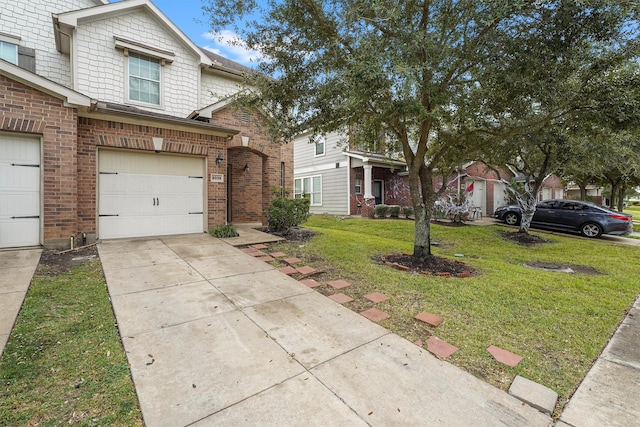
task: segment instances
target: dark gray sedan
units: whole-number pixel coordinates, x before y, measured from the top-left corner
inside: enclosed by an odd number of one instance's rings
[[[533,227],[573,232],[578,232],[586,237],[597,238],[603,234],[622,235],[629,235],[633,230],[632,216],[595,205],[589,202],[572,200],[548,200],[540,202],[536,205],[536,210],[531,225]],[[522,216],[519,207],[514,205],[497,208],[493,217],[510,225],[519,225]]]

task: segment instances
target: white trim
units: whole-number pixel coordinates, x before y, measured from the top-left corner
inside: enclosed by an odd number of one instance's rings
[[[317,153],[319,142],[318,140],[313,141],[314,145],[314,158],[326,156],[326,138],[321,135],[317,137],[319,138],[319,139],[322,143],[322,153],[319,154]]]
[[[131,56],[126,54],[124,63],[125,67],[125,104],[138,105],[163,110],[164,108],[164,76],[162,64],[162,60],[135,52],[134,53],[138,56],[142,57],[142,59],[158,60],[159,74],[159,79],[157,82],[159,86],[159,96],[158,103],[148,102],[132,99],[130,95],[130,89],[129,82],[131,77],[129,60],[130,61]],[[155,83],[155,80],[153,80],[134,75],[133,77],[141,80],[153,82]]]
[[[296,198],[295,188],[295,184],[296,180],[301,180],[301,191],[302,189],[301,197],[306,194],[310,194],[310,206],[323,206],[323,176],[319,174],[320,175],[312,175],[294,178],[294,198]],[[306,190],[304,187],[304,180],[309,179],[311,183],[311,189],[315,190],[313,185],[315,177],[320,179],[320,187],[319,191],[306,192]],[[320,203],[313,203],[313,195],[318,192],[320,196]]]
[[[351,184],[350,180],[351,176],[351,167],[346,167],[346,183],[347,189],[346,193],[347,195],[347,215],[351,215]],[[349,164],[349,159],[347,159],[347,161],[346,166],[348,166]]]
[[[77,53],[77,43],[73,43],[76,39],[77,31],[75,28],[72,31],[72,37],[69,38],[70,60],[72,87],[74,89],[78,89],[79,85],[78,80],[78,73],[77,71],[79,68],[78,64],[80,59]]]
[[[69,106],[82,106],[87,107],[91,106],[92,99],[71,89],[68,88],[8,62],[0,59],[0,74],[33,88],[48,94],[64,101]]]
[[[20,41],[21,41],[21,37],[5,33],[0,33],[0,41],[16,45],[19,45]]]
[[[336,169],[336,163],[324,163],[324,164],[295,169],[294,170],[294,176],[304,174],[309,174],[314,172],[318,172],[328,170]],[[338,163],[340,168],[346,167],[348,164],[348,162],[343,161]]]
[[[115,48],[125,50],[125,56],[129,57],[127,51],[131,51],[150,57],[161,60],[161,67],[165,63],[172,63],[175,57],[175,53],[134,41],[128,40],[114,35]]]

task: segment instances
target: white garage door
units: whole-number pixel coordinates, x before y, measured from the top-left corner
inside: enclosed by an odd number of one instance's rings
[[[112,238],[197,233],[204,232],[204,189],[203,170],[204,160],[200,158],[176,156],[153,153],[137,153],[114,151],[99,151],[99,163],[98,236],[103,239]]]
[[[0,248],[40,245],[40,138],[25,138],[0,134]]]

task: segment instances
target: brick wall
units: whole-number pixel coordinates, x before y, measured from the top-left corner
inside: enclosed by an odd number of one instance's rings
[[[77,118],[75,109],[63,106],[63,101],[0,75],[0,110],[2,114],[0,121],[0,130],[34,135],[42,137],[42,160],[41,173],[44,177],[42,190],[43,198],[42,214],[43,244],[50,246],[58,246],[67,244],[70,236],[76,232],[77,226],[76,208],[77,186],[75,170],[77,166],[76,139],[77,132],[76,125]]]
[[[238,108],[228,107],[214,113],[210,121],[219,126],[241,130],[227,145],[231,170],[230,192],[232,216],[231,221],[235,223],[260,222],[266,225],[266,216],[262,213],[268,210],[272,187],[281,188],[281,167],[284,162],[284,187],[293,197],[293,144],[279,144],[271,141],[264,127],[262,115],[256,111],[250,111],[245,114]],[[243,146],[242,135],[249,138],[247,147]],[[249,170],[246,174],[243,169],[245,164],[249,164]],[[249,121],[242,120],[248,116]]]
[[[262,223],[264,218],[264,208],[262,203],[263,197],[262,193],[264,180],[263,173],[265,165],[265,158],[248,150],[236,149],[228,150],[229,156],[229,178],[231,186],[229,197],[231,201],[231,216],[228,220],[233,223],[253,223],[257,222]],[[248,171],[244,170],[245,166],[248,166]]]
[[[91,238],[96,236],[97,198],[97,150],[102,147],[107,147],[150,151],[154,150],[152,137],[163,137],[163,152],[193,155],[207,158],[205,176],[208,197],[207,206],[209,227],[224,224],[226,220],[226,183],[212,183],[209,178],[211,173],[224,173],[227,157],[224,138],[170,129],[84,118],[78,120],[78,232],[86,232]],[[216,165],[215,160],[219,152],[225,160],[221,165]]]

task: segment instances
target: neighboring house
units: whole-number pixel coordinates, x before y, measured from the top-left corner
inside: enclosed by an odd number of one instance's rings
[[[311,140],[312,132],[297,136],[294,140],[294,197],[309,196],[311,204],[310,211],[315,214],[348,215],[360,215],[368,195],[375,200],[376,204],[385,203],[389,197],[386,193],[393,194],[396,189],[394,184],[402,181],[398,174],[406,169],[406,164],[402,161],[393,160],[380,154],[348,149],[345,135],[335,132]],[[410,199],[406,199],[403,205],[410,205]]]
[[[602,205],[606,204],[607,200],[603,195],[603,188],[595,185],[586,185],[586,191],[587,201],[590,201],[599,205]],[[565,198],[570,199],[577,200],[581,200],[581,190],[579,186],[572,183],[568,183],[566,190]]]
[[[336,132],[311,140],[312,132],[294,138],[294,177],[295,197],[309,196],[311,200],[311,212],[316,214],[353,215],[373,216],[373,211],[368,205],[386,204],[390,205],[411,206],[406,163],[393,153],[387,154],[383,148],[374,153],[349,147],[345,136]],[[479,162],[471,162],[462,166],[456,175],[448,177],[447,181],[443,183],[441,179],[435,178],[433,183],[435,190],[445,185],[449,188],[445,193],[451,195],[464,194],[472,199],[472,206],[476,208],[476,214],[492,215],[497,207],[507,204],[508,199],[504,184],[500,180],[497,174]],[[557,177],[553,176],[545,180],[539,199],[563,198],[563,186]],[[501,171],[500,177],[509,180],[516,175],[508,171]]]
[[[72,236],[77,243],[101,239],[204,232],[212,227],[229,223],[263,224],[272,188],[293,189],[293,146],[272,143],[259,127],[261,113],[233,107],[229,97],[238,91],[247,68],[198,47],[148,0],[126,0],[112,4],[102,0],[40,0],[23,3],[12,0],[0,0],[0,233],[0,247],[34,246],[68,247]]]

